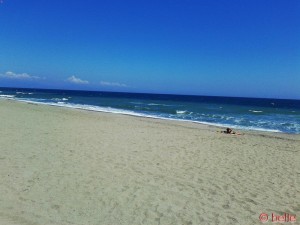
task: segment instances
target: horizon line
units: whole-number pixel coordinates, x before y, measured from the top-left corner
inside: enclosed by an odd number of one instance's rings
[[[229,98],[238,98],[257,99],[268,99],[283,100],[287,100],[300,101],[300,99],[284,98],[273,98],[259,97],[239,96],[230,96],[210,95],[204,95],[188,94],[184,94],[164,93],[157,93],[137,92],[133,92],[115,91],[111,91],[91,90],[74,89],[70,89],[50,88],[38,88],[18,87],[6,87],[0,86],[0,90],[1,88],[6,89],[4,88],[11,89],[24,89],[47,90],[51,90],[56,91],[54,90],[65,91],[73,91],[92,92],[102,92],[107,93],[134,94],[154,95],[163,95],[180,96],[184,96],[203,97],[210,97]]]

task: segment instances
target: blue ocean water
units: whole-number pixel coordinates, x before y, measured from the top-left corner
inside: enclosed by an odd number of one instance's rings
[[[0,88],[0,98],[6,98],[36,103],[98,111],[125,114],[137,116],[189,121],[201,123],[243,129],[300,134],[300,100],[265,99],[259,98],[244,98],[222,97],[197,96],[175,95],[149,94],[124,93],[108,92],[82,91],[60,90],[27,89],[16,88]]]

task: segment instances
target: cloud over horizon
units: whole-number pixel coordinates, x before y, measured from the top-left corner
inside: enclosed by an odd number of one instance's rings
[[[123,84],[121,83],[115,82],[101,81],[100,84],[102,86],[108,86],[123,87],[129,87],[125,84]]]
[[[73,75],[73,76],[70,77],[66,80],[68,81],[75,84],[89,84],[89,81],[80,79],[81,78],[78,78]]]
[[[1,78],[16,79],[25,79],[29,80],[36,79],[41,79],[41,78],[37,76],[33,76],[26,73],[15,73],[11,71],[8,71],[3,74],[0,74],[0,78],[3,77]]]

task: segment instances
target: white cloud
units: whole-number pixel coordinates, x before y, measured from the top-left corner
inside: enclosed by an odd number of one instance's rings
[[[9,71],[5,72],[7,73],[1,74],[0,73],[0,77],[4,78],[13,79],[39,79],[41,78],[37,76],[33,76],[26,73],[16,73]]]
[[[116,82],[112,82],[102,81],[101,80],[100,85],[104,86],[108,86],[123,87],[127,87],[127,85],[125,84],[120,83]]]
[[[83,80],[74,76],[72,76],[68,78],[67,81],[72,82],[70,83],[81,84],[89,84],[89,81]]]

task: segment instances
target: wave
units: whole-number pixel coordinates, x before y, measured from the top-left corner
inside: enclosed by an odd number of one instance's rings
[[[153,106],[174,106],[172,105],[163,104],[153,103],[139,102],[129,102],[132,104],[144,105]]]
[[[52,98],[51,100],[59,102],[60,101],[67,101],[70,99],[66,98]]]
[[[148,105],[155,105],[153,106],[165,105],[163,104],[151,103],[147,104]]]
[[[162,104],[154,103],[150,103],[146,105],[153,106],[172,106],[174,105]]]
[[[14,95],[0,95],[1,98],[14,98],[16,96]]]
[[[32,95],[34,93],[30,93],[22,92],[17,91],[16,94],[20,94],[25,95],[25,94]]]
[[[179,114],[185,114],[189,111],[183,110],[176,110],[176,113]]]
[[[135,116],[151,118],[162,118],[162,117],[150,115],[142,113],[138,113],[130,110],[125,110],[108,107],[103,107],[91,105],[79,104],[70,103],[62,102],[53,103],[49,102],[42,102],[29,100],[19,99],[14,99],[21,102],[32,103],[43,105],[47,105],[60,107],[64,107],[69,108],[86,110],[90,111],[103,112],[108,113],[121,114]]]
[[[250,112],[257,113],[262,113],[264,111],[253,110],[249,110]]]

